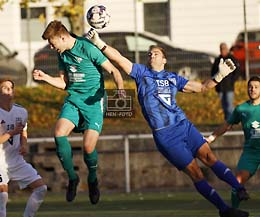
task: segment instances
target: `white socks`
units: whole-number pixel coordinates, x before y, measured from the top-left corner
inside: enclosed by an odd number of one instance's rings
[[[34,217],[41,204],[43,201],[43,199],[47,191],[47,186],[45,185],[43,185],[39,187],[34,189],[30,197],[27,202],[26,207],[24,212],[23,217]]]
[[[6,192],[0,192],[0,217],[6,217],[6,206],[8,199],[8,193]]]

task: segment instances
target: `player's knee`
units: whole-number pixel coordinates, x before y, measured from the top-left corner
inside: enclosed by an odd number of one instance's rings
[[[65,133],[65,132],[59,129],[55,129],[54,134],[55,137],[59,137],[67,135]]]
[[[84,150],[87,154],[91,154],[95,149],[95,146],[93,145],[84,145]]]
[[[0,192],[8,192],[8,185],[3,184],[1,185],[0,186]]]
[[[195,183],[196,182],[200,181],[204,179],[204,176],[202,172],[196,172],[198,173],[193,173],[192,175],[192,179]]]
[[[193,182],[197,182],[205,178],[204,177],[204,176],[200,168],[196,169],[186,168],[185,173],[187,173],[193,181]]]
[[[43,200],[43,199],[47,192],[47,185],[42,185],[38,187],[34,189],[33,188],[33,193],[37,195],[37,197],[39,200]]]
[[[250,177],[250,173],[248,172],[244,173],[238,173],[236,176],[237,179],[239,183],[243,185],[244,184],[247,182]]]

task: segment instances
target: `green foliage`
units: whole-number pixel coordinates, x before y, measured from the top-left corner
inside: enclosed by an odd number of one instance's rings
[[[63,103],[63,99],[66,94],[66,92],[51,87],[49,86],[41,85],[38,87],[33,88],[19,87],[16,88],[16,103],[20,104],[26,108],[27,108],[29,115],[28,125],[29,127],[29,132],[38,134],[43,131],[45,131],[53,127],[58,116],[60,110]]]
[[[177,102],[179,106],[183,109],[188,118],[196,125],[213,125],[220,124],[224,121],[224,116],[223,112],[218,95],[214,89],[213,89],[205,93],[194,93],[189,95],[182,93],[178,94],[177,98]],[[235,86],[235,100],[234,104],[237,105],[248,99],[246,85],[246,81],[238,81]]]
[[[29,111],[29,132],[31,136],[45,134],[50,135],[59,113],[62,106],[64,97],[66,96],[66,92],[47,85],[40,85],[37,87],[31,88],[21,87],[17,87],[16,92],[16,102],[24,106]],[[179,93],[177,96],[177,103],[183,110],[189,119],[197,126],[222,124],[223,120],[223,113],[218,96],[214,89],[209,91],[208,93],[190,94]],[[146,133],[151,132],[141,113],[140,107],[137,100],[137,97],[135,96],[133,104],[135,112],[135,117],[129,119],[105,118],[103,130],[103,134],[130,133]],[[239,104],[248,99],[247,93],[246,82],[244,81],[240,81],[236,83],[235,92],[235,105]],[[125,89],[136,89],[134,81],[125,81]],[[116,88],[113,81],[107,81],[105,85],[107,89],[111,89]]]
[[[67,17],[71,26],[71,31],[76,34],[81,36],[84,32],[84,21],[83,17],[84,13],[84,2],[87,0],[69,0],[62,4],[58,7],[54,7],[55,11],[54,13],[55,17]],[[20,0],[19,2],[20,6],[24,8],[28,8],[30,4],[31,3],[42,2],[42,0]],[[8,3],[13,1],[9,0],[0,0],[0,11],[4,9],[4,5]],[[61,2],[58,0],[48,0],[46,1],[50,3],[55,2]],[[42,15],[40,15],[39,19],[43,20],[46,18]]]

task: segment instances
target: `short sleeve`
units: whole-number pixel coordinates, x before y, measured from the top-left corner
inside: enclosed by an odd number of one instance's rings
[[[146,70],[146,66],[141,64],[138,64],[134,63],[132,67],[132,70],[129,75],[134,79],[135,79],[137,83],[140,81],[141,77],[143,77]]]
[[[91,61],[97,65],[100,65],[106,61],[107,61],[107,57],[95,46],[91,44],[88,46],[87,53],[88,57],[92,60]]]
[[[176,84],[178,91],[181,91],[182,93],[185,86],[188,82],[188,81],[190,81],[185,78],[181,76],[177,75],[176,76]]]

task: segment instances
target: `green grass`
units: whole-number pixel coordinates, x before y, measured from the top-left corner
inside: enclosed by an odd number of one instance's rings
[[[213,206],[198,194],[194,191],[174,192],[140,193],[133,193],[129,194],[117,193],[105,193],[103,194],[100,202],[94,206],[89,203],[87,194],[81,193],[78,194],[74,202],[70,203],[65,202],[64,194],[60,194],[48,193],[45,200],[40,209],[36,217],[184,217],[188,216],[197,217],[217,217],[218,213],[214,206]],[[8,217],[21,217],[28,195],[24,193],[20,193],[16,194],[10,194],[10,200],[7,207]],[[251,199],[249,201],[241,203],[241,208],[250,212],[250,217],[260,217],[260,192],[251,193]],[[229,191],[221,191],[220,193],[227,202],[229,199]]]

